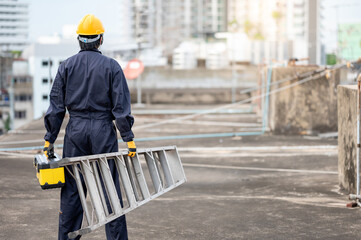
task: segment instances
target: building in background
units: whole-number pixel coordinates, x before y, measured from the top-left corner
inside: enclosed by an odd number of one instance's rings
[[[28,25],[29,5],[26,1],[18,0],[0,0],[0,46],[2,51],[21,51],[25,48],[28,43]]]
[[[131,5],[132,5],[131,24],[134,28],[134,41],[138,43],[138,47],[142,49],[147,48],[161,48],[165,56],[169,56],[173,54],[173,50],[183,41],[192,38],[200,38],[205,39],[213,36],[217,32],[222,32],[227,31],[227,0],[171,0],[167,1],[157,0],[132,0]]]
[[[55,44],[47,43],[36,43],[31,45],[23,51],[23,56],[28,62],[29,75],[33,78],[32,88],[33,94],[32,100],[33,106],[33,118],[36,119],[42,117],[46,112],[49,106],[49,95],[52,85],[54,79],[57,73],[58,68],[61,63],[65,60],[79,51],[78,45],[71,41],[60,41]]]
[[[245,41],[244,45],[250,45],[251,53],[250,62],[258,64],[262,61],[268,62],[272,60],[284,61],[290,58],[309,58],[309,64],[321,64],[321,12],[322,8],[321,4],[321,0],[295,0],[291,1],[283,0],[228,0],[228,21],[230,25],[229,30],[240,33],[245,33],[248,37],[249,42]]]
[[[346,24],[340,24],[338,30],[339,28],[338,35],[339,33],[338,39],[338,43],[340,51],[340,56],[341,58],[346,60],[353,61],[359,59],[361,56],[361,23],[350,23]]]
[[[34,107],[32,99],[33,99],[33,86],[32,78],[29,74],[28,63],[25,59],[15,59],[13,63],[12,78],[13,83],[12,84],[12,90],[13,102],[11,106],[13,113],[9,114],[12,118],[11,128],[16,129],[33,120],[33,107]]]
[[[322,52],[321,41],[322,30],[321,17],[321,13],[322,9],[321,0],[296,0],[294,1],[289,1],[287,9],[287,38],[293,42],[293,54],[292,54],[294,58],[309,58],[309,64],[321,64],[321,56]]]
[[[217,32],[222,32],[227,31],[227,0],[189,0],[189,4],[187,4],[187,8],[184,8],[184,12],[185,16],[190,16],[190,21],[186,21],[188,23],[183,25],[187,28],[190,27],[190,34],[186,37],[196,37],[205,39],[209,36],[213,36]]]

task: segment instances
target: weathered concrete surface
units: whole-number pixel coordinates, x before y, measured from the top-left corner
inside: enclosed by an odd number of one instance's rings
[[[320,132],[337,131],[337,86],[340,82],[340,71],[333,71],[329,80],[324,77],[319,78],[271,95],[270,100],[270,117],[269,122],[270,130],[278,134],[298,134],[304,132]],[[274,82],[303,73],[316,70],[319,67],[275,67],[272,72],[272,82]],[[287,82],[275,85],[271,87],[271,91],[281,87],[285,87],[298,81],[297,80],[287,81]]]
[[[127,214],[129,238],[138,240],[181,239],[213,240],[226,239],[358,239],[361,222],[359,210],[346,209],[347,197],[338,191],[337,163],[337,142],[333,139],[308,138],[299,136],[265,136],[169,140],[136,143],[138,147],[153,147],[167,145],[178,145],[188,181],[189,182]],[[41,190],[36,179],[31,157],[0,155],[0,240],[11,240],[57,239],[59,200],[59,190]],[[172,123],[147,129],[135,129],[136,137],[176,135],[228,131],[238,131],[240,123],[246,124],[257,123],[258,119],[252,114],[210,114],[206,116],[200,116],[193,122]],[[41,145],[44,132],[42,121],[40,119],[18,132],[0,137],[0,147]],[[152,122],[177,117],[173,115],[160,116],[136,115],[136,127]],[[100,229],[82,238],[90,240],[105,239],[104,228]],[[61,143],[62,132],[55,144]],[[120,147],[124,148],[125,144],[121,142]]]
[[[219,104],[230,103],[232,100],[232,88],[226,88],[199,88],[177,89],[142,89],[142,102],[148,104],[195,104],[193,103],[202,104]],[[236,94],[235,97],[235,101],[240,101],[250,97],[250,94],[239,94],[240,91],[245,89],[245,87],[236,87],[235,90]],[[137,101],[137,92],[133,89],[131,96],[132,103]]]
[[[201,104],[208,104],[227,103],[232,102],[231,89],[236,87],[236,102],[246,98],[247,94],[237,94],[242,89],[253,87],[257,87],[258,71],[257,67],[251,66],[236,66],[236,82],[231,81],[233,77],[231,69],[211,70],[203,68],[199,68],[190,70],[175,70],[169,67],[158,67],[146,68],[141,77],[142,95],[142,102],[157,104],[192,104],[196,103]],[[132,94],[132,102],[137,102],[137,80],[129,80],[128,84]]]
[[[339,184],[350,193],[356,193],[356,157],[357,147],[356,149],[357,141],[357,85],[343,85],[338,87],[338,162]]]

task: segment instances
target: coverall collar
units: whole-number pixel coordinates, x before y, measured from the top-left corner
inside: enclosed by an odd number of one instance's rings
[[[94,48],[92,49],[82,49],[78,52],[89,51],[97,52],[101,54],[102,54],[101,51],[97,50],[99,49]]]

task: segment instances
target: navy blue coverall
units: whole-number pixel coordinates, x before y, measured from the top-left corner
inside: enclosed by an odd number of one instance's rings
[[[114,120],[124,142],[132,141],[134,137],[132,130],[134,119],[131,114],[130,95],[127,83],[121,68],[115,60],[104,56],[96,49],[91,50],[82,50],[77,54],[67,59],[60,65],[50,93],[50,105],[44,119],[47,132],[44,139],[52,143],[56,140],[67,108],[70,116],[64,139],[63,157],[73,157],[96,154],[114,152],[118,152],[118,146],[116,130],[112,120]],[[68,171],[65,171],[65,185],[61,190],[61,198],[59,218],[59,232],[58,239],[68,239],[67,233],[80,229],[83,216],[83,211],[75,181]],[[127,238],[127,232],[125,215],[105,225],[107,239],[118,240]],[[121,198],[119,180],[113,160],[108,160],[120,200]],[[80,239],[79,235],[76,239]]]

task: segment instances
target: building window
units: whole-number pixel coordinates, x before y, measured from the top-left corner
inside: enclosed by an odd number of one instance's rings
[[[29,77],[15,77],[14,80],[14,84],[21,83],[31,82],[31,78]]]
[[[18,119],[25,119],[26,117],[26,111],[15,111],[15,118]]]
[[[49,60],[43,60],[42,62],[42,66],[44,66],[44,67],[49,65]],[[50,59],[50,66],[52,66],[52,62]]]
[[[42,98],[44,100],[48,100],[48,95],[43,95]]]
[[[42,81],[43,85],[44,84],[48,83],[48,79],[47,78],[43,78]]]
[[[32,97],[31,95],[22,94],[20,95],[15,95],[15,101],[31,101]]]

